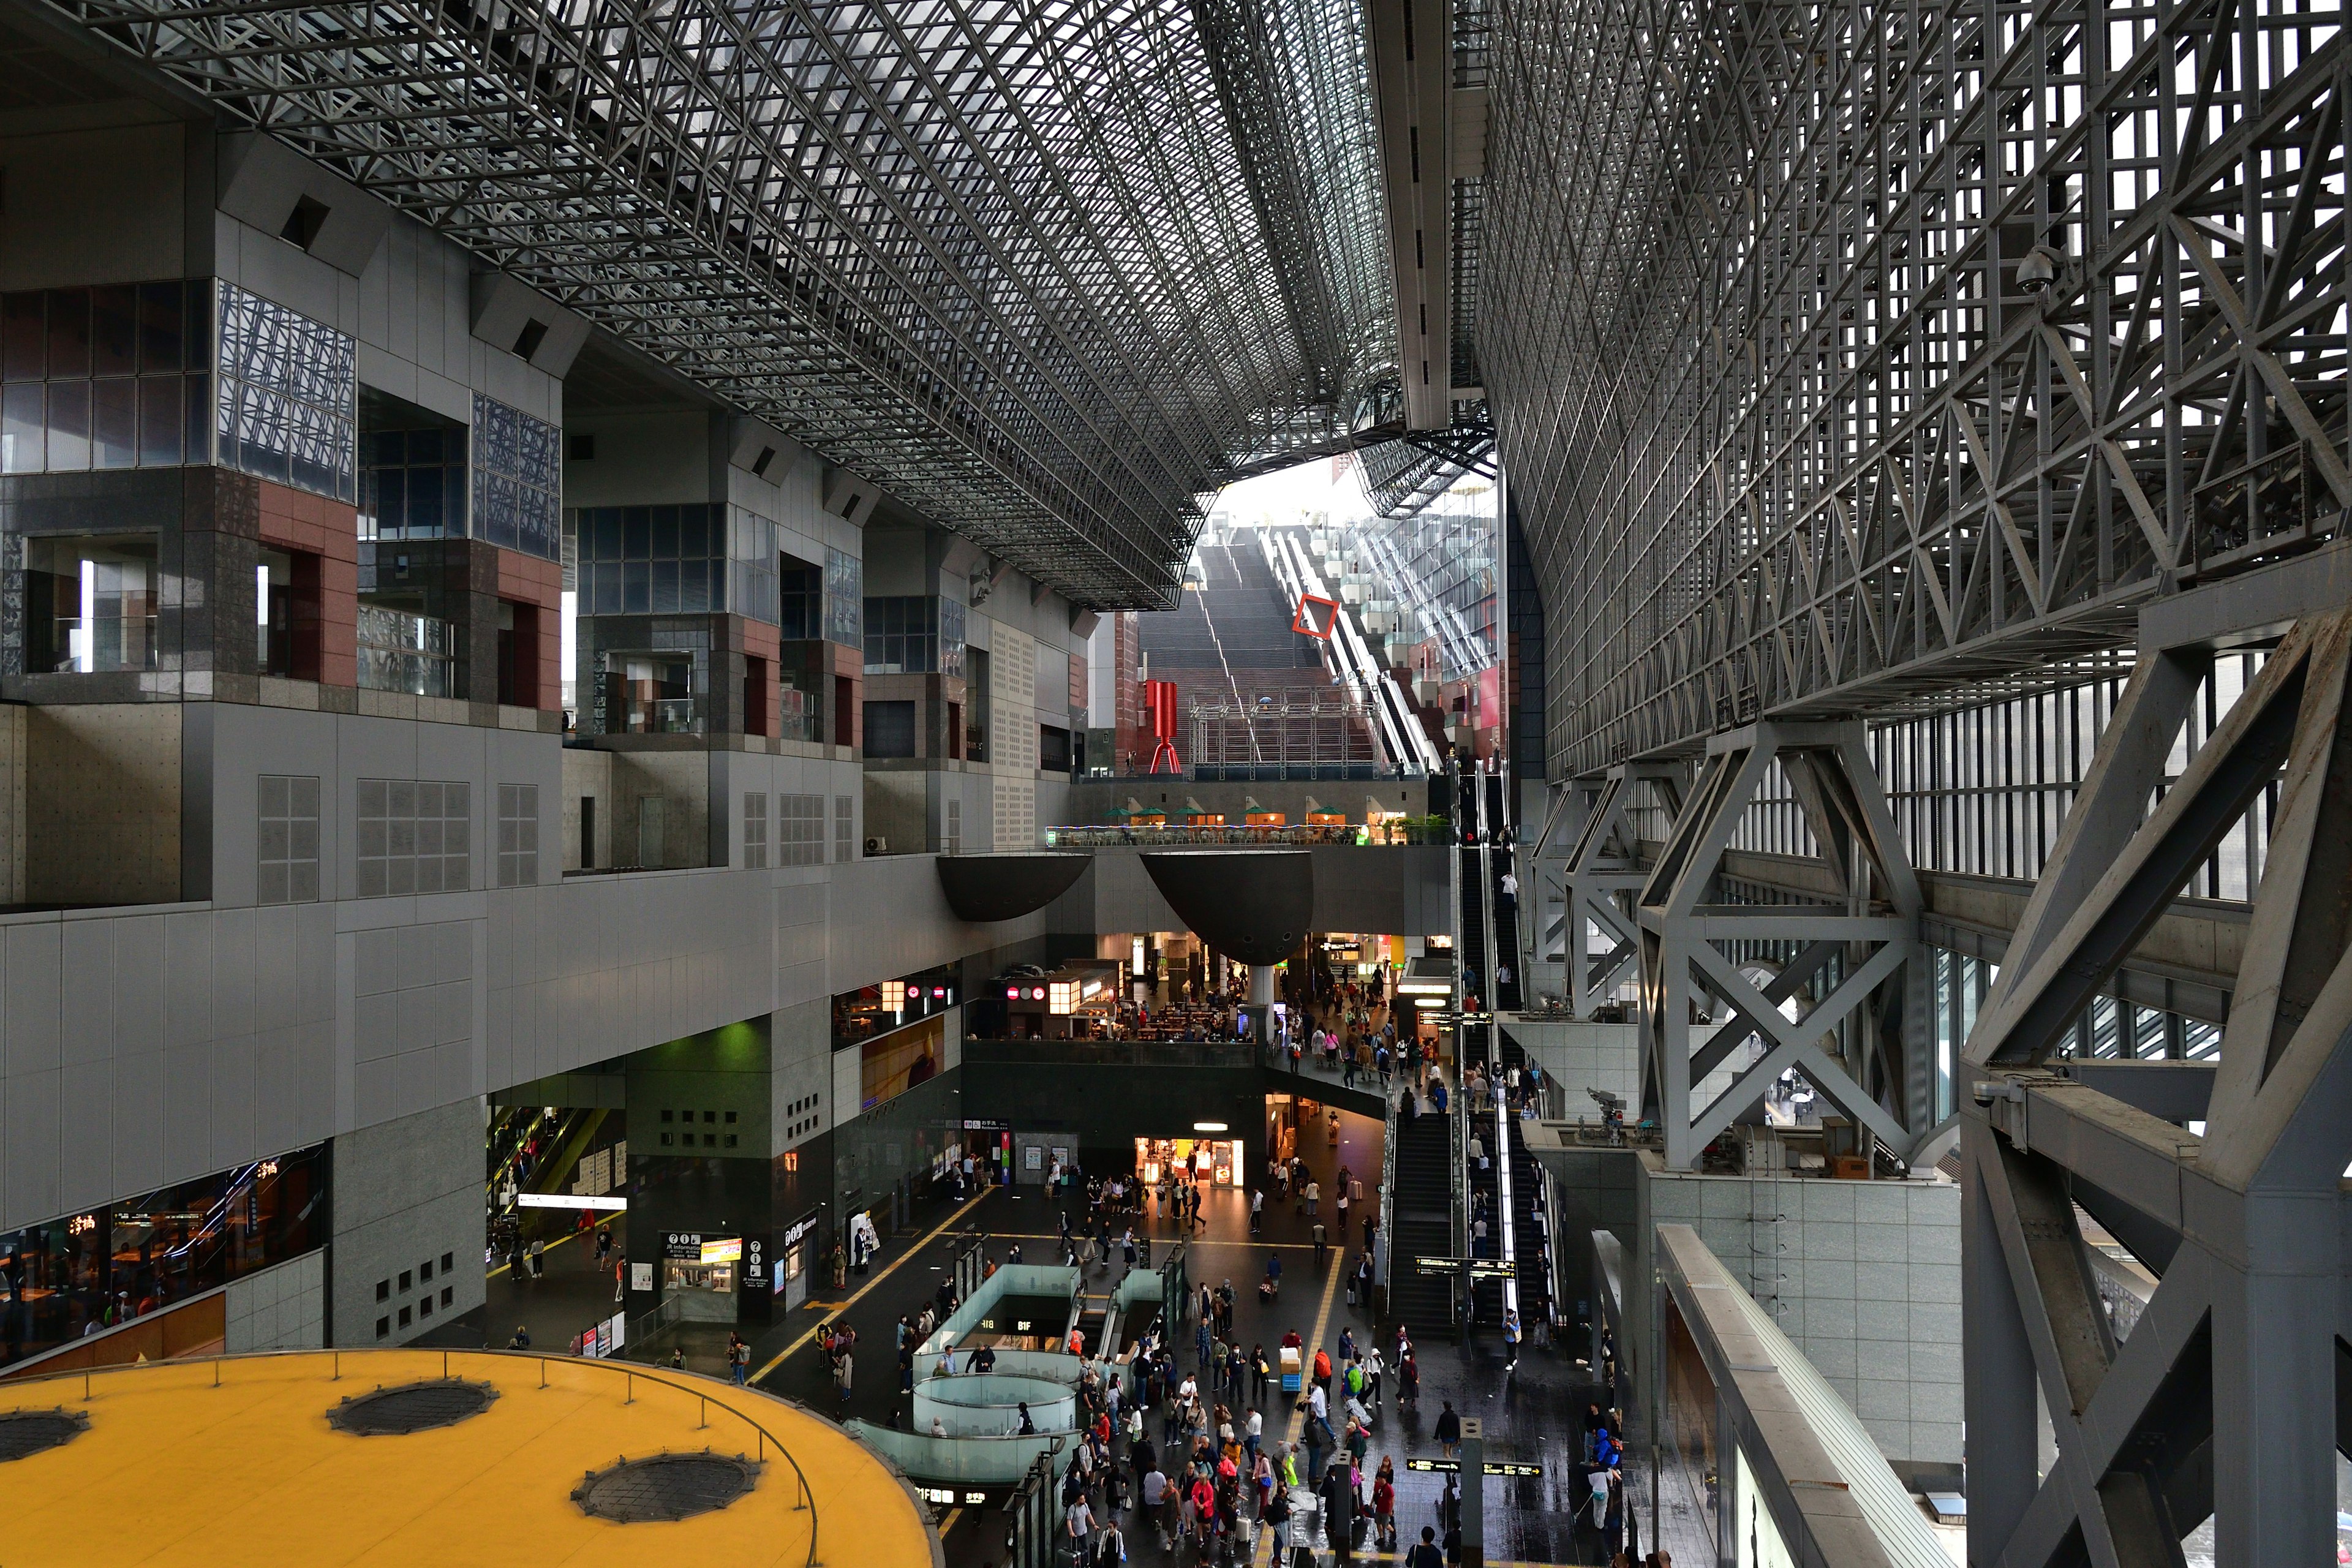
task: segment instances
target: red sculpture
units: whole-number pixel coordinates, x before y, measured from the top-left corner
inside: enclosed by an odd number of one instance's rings
[[[1177,686],[1173,681],[1146,680],[1141,684],[1145,716],[1156,743],[1148,773],[1158,773],[1164,756],[1171,773],[1181,773],[1181,768],[1173,742],[1178,725]]]

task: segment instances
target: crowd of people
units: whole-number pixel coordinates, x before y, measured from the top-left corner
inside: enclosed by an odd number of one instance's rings
[[[1155,1333],[1141,1343],[1121,1374],[1103,1378],[1089,1368],[1078,1390],[1080,1437],[1059,1476],[1061,1523],[1071,1562],[1107,1567],[1126,1561],[1128,1520],[1167,1552],[1185,1551],[1201,1563],[1248,1562],[1261,1531],[1271,1534],[1272,1562],[1288,1563],[1294,1544],[1310,1544],[1318,1527],[1336,1562],[1350,1562],[1357,1552],[1396,1552],[1400,1542],[1394,1458],[1369,1457],[1371,1436],[1387,1396],[1383,1384],[1393,1368],[1396,1403],[1417,1404],[1421,1374],[1410,1338],[1401,1329],[1391,1358],[1343,1329],[1336,1349],[1308,1348],[1294,1330],[1271,1352],[1261,1342],[1244,1352],[1234,1331],[1234,1290],[1230,1280],[1201,1287],[1192,1309],[1196,1330],[1193,1365],[1184,1369],[1171,1342]],[[1460,1560],[1459,1491],[1450,1489],[1406,1562],[1432,1568]],[[1297,1352],[1303,1386],[1295,1396],[1285,1389],[1280,1370],[1285,1349]],[[1288,1413],[1301,1415],[1301,1437],[1295,1444],[1269,1433]]]

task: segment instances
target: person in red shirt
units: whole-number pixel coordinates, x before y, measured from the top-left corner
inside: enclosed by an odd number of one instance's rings
[[[1397,1539],[1394,1514],[1395,1491],[1393,1482],[1393,1458],[1385,1456],[1381,1460],[1372,1489],[1372,1508],[1376,1523],[1377,1550],[1395,1551]]]
[[[1332,1373],[1332,1363],[1327,1351],[1319,1346],[1314,1353],[1312,1364],[1314,1381],[1318,1386],[1323,1388],[1328,1397]]]

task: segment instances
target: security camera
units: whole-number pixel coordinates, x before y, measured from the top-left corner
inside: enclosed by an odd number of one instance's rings
[[[1979,1108],[1989,1108],[2001,1094],[2000,1085],[1990,1080],[1978,1080],[1972,1084],[1971,1096],[1974,1101]]]

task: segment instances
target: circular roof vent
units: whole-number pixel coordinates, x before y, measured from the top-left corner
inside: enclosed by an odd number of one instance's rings
[[[589,1515],[619,1522],[673,1521],[725,1508],[753,1489],[761,1466],[738,1455],[731,1457],[705,1453],[664,1453],[633,1460],[624,1458],[606,1469],[589,1472],[571,1497]]]
[[[359,1436],[402,1435],[451,1426],[483,1413],[499,1395],[492,1384],[456,1379],[436,1379],[393,1386],[347,1399],[327,1413],[327,1419],[336,1429]]]
[[[65,1445],[87,1431],[89,1424],[87,1415],[57,1408],[49,1410],[21,1410],[0,1412],[0,1463],[15,1460]]]

